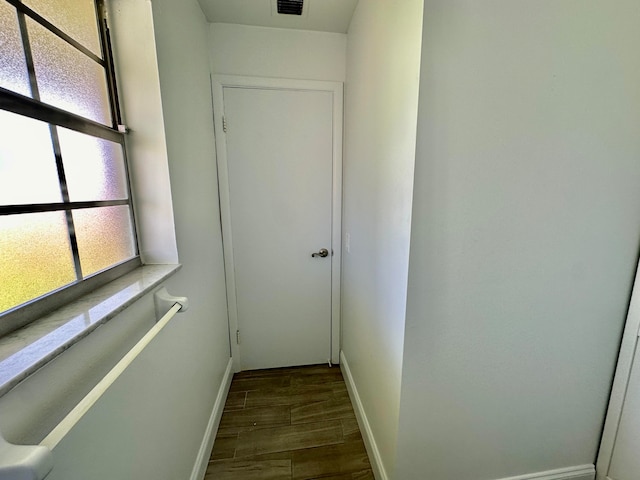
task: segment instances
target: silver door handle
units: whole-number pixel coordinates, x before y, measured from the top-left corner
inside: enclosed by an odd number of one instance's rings
[[[325,248],[323,248],[319,250],[319,252],[312,253],[311,256],[315,258],[316,257],[327,257],[329,253],[327,249]]]

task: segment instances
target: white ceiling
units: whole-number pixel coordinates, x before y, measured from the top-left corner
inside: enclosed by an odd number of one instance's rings
[[[302,16],[286,15],[278,15],[275,6],[276,0],[198,0],[209,22],[228,23],[270,27],[346,33],[358,0],[304,0],[304,7]]]

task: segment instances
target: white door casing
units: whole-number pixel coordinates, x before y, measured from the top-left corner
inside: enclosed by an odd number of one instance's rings
[[[636,452],[640,450],[640,353],[638,349],[638,336],[640,328],[640,268],[637,270],[623,336],[604,428],[596,465],[597,480],[634,480],[640,477],[640,462]]]
[[[235,371],[307,363],[338,362],[340,339],[341,190],[342,160],[342,83],[215,75],[212,79],[221,211],[227,286],[231,348]],[[326,247],[333,255],[326,258],[312,258],[310,253]],[[296,226],[301,227],[295,239],[289,232]],[[282,194],[286,187],[295,198]],[[289,346],[285,349],[278,347],[276,341]],[[300,155],[306,144],[309,154]],[[292,145],[282,145],[286,138]],[[240,341],[238,345],[236,334],[239,330]]]

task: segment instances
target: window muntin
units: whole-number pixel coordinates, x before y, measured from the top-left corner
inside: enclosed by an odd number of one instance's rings
[[[99,56],[101,53],[100,34],[98,28],[98,22],[96,22],[96,5],[94,0],[22,0],[22,2],[67,34],[76,40],[95,54]]]
[[[43,310],[20,307],[35,300],[56,306],[49,294],[62,288],[72,291],[85,279],[127,263],[139,264],[124,147],[124,135],[118,130],[119,118],[114,77],[108,42],[108,30],[102,14],[104,7],[100,0],[0,0],[0,151],[0,333],[25,323],[27,318],[16,320],[16,312]]]

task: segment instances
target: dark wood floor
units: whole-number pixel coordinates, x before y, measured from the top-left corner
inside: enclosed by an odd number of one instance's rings
[[[371,468],[340,369],[322,365],[315,366],[242,372],[234,376],[206,474],[205,480],[309,480],[313,479],[334,480],[374,480]]]

